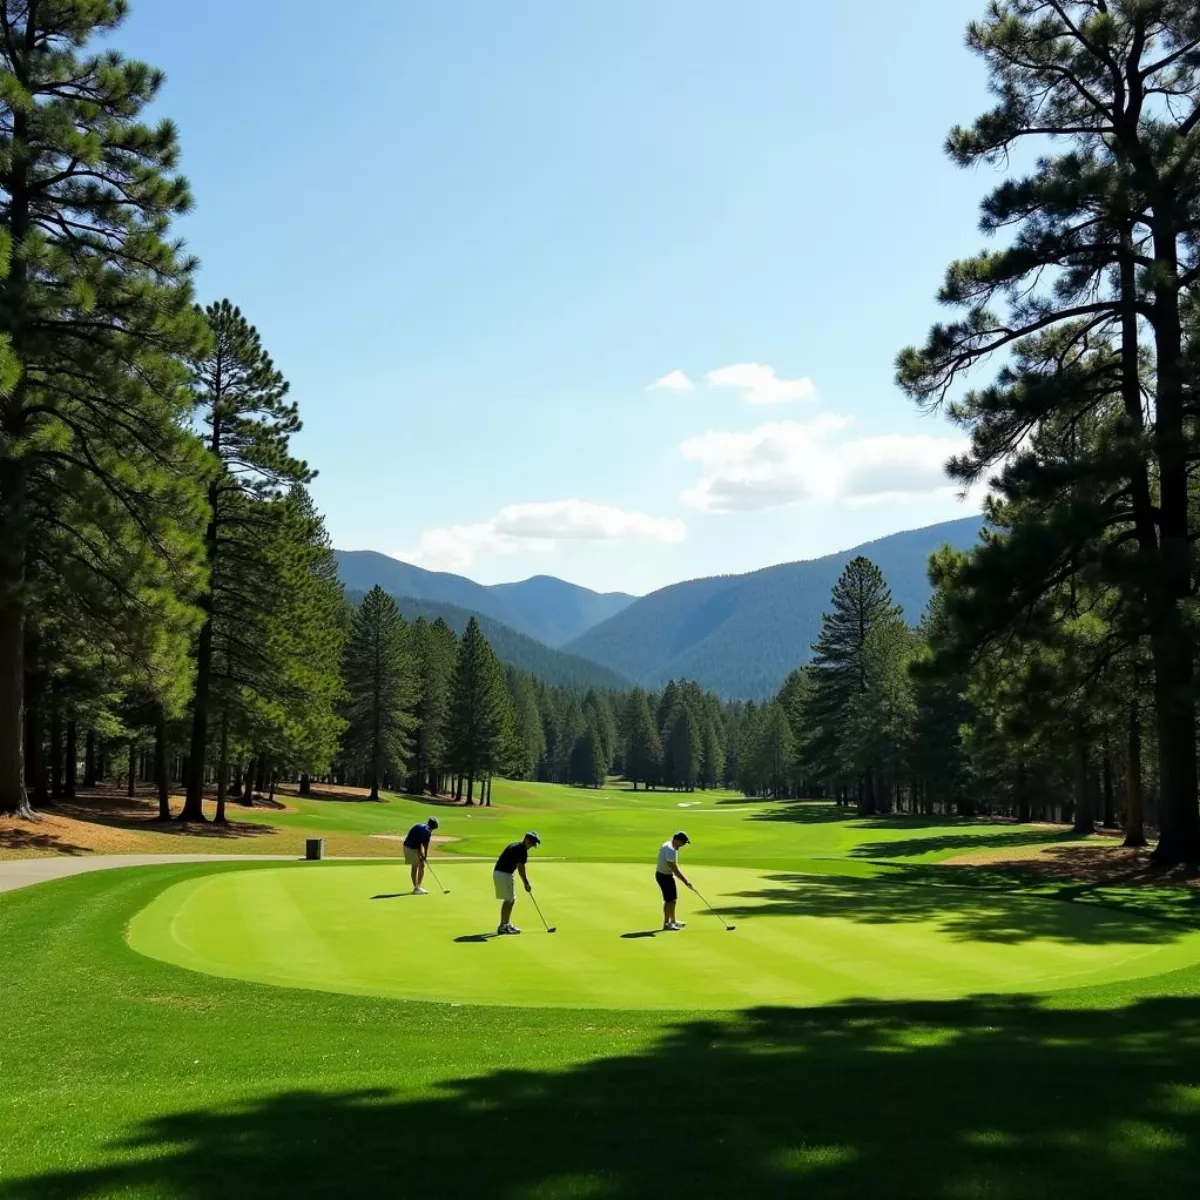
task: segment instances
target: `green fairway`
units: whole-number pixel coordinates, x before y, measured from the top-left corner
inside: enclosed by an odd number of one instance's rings
[[[529,901],[521,901],[526,931],[520,938],[496,938],[489,864],[448,864],[440,873],[451,894],[407,895],[407,872],[393,865],[256,870],[194,879],[167,889],[131,921],[129,941],[136,950],[174,964],[232,978],[334,991],[456,1003],[617,1008],[741,1008],[759,1005],[811,1005],[866,998],[916,999],[1056,988],[1162,973],[1200,961],[1200,933],[1123,917],[1101,908],[1012,895],[943,890],[933,906],[919,889],[861,878],[848,883],[818,876],[778,877],[743,869],[713,868],[704,873],[704,892],[713,905],[737,916],[733,934],[685,891],[681,903],[690,926],[682,935],[661,932],[658,897],[649,869],[623,864],[549,863],[537,864],[538,892],[559,932],[546,936]]]
[[[1066,838],[1048,828],[855,816],[823,803],[745,804],[731,798],[497,783],[495,809],[442,808],[436,866],[451,895],[403,896],[408,873],[399,863],[183,864],[101,872],[0,895],[0,979],[8,1019],[0,1051],[0,1200],[133,1196],[183,1199],[408,1194],[512,1200],[614,1200],[682,1193],[705,1200],[734,1196],[967,1200],[1160,1200],[1200,1189],[1200,904],[1193,890],[1007,883],[984,870],[936,865],[967,850]],[[529,870],[555,935],[545,935],[527,898],[516,905],[521,938],[493,938],[492,855],[530,826],[546,839]],[[429,806],[395,797],[378,804],[311,799],[256,818],[276,825],[397,835]],[[693,835],[682,865],[738,927],[731,934],[683,892],[684,932],[651,936],[662,916],[651,875],[656,845],[681,824]],[[662,1148],[673,1147],[665,1186]]]

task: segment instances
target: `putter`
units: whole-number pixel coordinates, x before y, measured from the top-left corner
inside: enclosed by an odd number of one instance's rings
[[[693,885],[689,884],[689,888],[697,895],[706,906],[722,923],[726,931],[735,931],[736,925],[729,923],[706,899]]]
[[[556,933],[558,927],[548,925],[535,897],[530,889],[529,894],[530,898],[548,934]]]
[[[441,888],[444,894],[449,894],[449,889],[444,887],[440,880],[427,859],[425,861],[425,866],[431,875],[438,887]]]

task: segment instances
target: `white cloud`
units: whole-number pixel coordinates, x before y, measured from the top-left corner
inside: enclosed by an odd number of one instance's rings
[[[754,405],[767,405],[782,404],[815,396],[817,389],[810,378],[782,379],[778,377],[774,368],[759,363],[740,363],[709,371],[705,377],[711,387],[728,387],[738,390],[746,403]]]
[[[676,392],[689,392],[694,390],[694,385],[684,371],[677,369],[666,374],[648,386],[646,390],[664,390]]]
[[[679,445],[684,458],[700,464],[700,479],[679,497],[686,507],[713,513],[762,511],[810,500],[839,500],[853,504],[864,504],[953,491],[955,486],[943,472],[946,460],[964,447],[960,439],[923,435],[881,435],[831,443],[831,435],[852,425],[852,418],[826,415],[807,422],[783,421],[766,424],[748,432],[710,432],[686,440]]]
[[[430,569],[462,571],[480,554],[552,553],[562,541],[679,543],[686,538],[686,525],[679,518],[660,518],[611,506],[573,499],[557,501],[508,505],[486,522],[425,530],[416,549],[398,552],[395,557]]]

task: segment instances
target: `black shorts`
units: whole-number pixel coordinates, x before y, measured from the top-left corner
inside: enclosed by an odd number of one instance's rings
[[[677,886],[676,877],[672,874],[662,873],[655,871],[655,877],[665,903],[673,903],[677,901]]]

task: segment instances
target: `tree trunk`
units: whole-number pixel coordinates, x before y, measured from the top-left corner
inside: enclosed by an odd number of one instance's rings
[[[0,534],[0,690],[0,815],[32,816],[25,782],[24,725],[24,667],[25,615],[23,594],[24,580],[24,540],[17,530],[23,526],[24,486],[23,466],[10,460],[0,466],[0,516],[8,522],[16,521]]]
[[[1140,717],[1138,704],[1136,699],[1131,702],[1129,711],[1127,757],[1126,834],[1123,845],[1128,848],[1140,848],[1147,844],[1144,828],[1144,811],[1142,775]]]
[[[303,797],[311,796],[312,792],[310,775],[307,773],[302,773],[300,778],[299,787],[299,795]]]
[[[486,806],[490,807],[492,803],[491,797],[492,795],[492,775],[489,773],[486,778],[485,786],[486,790],[486,797],[485,802]]]
[[[1174,193],[1155,196],[1153,329],[1155,341],[1156,395],[1154,450],[1158,468],[1161,591],[1164,599],[1151,640],[1155,672],[1155,695],[1160,761],[1159,842],[1152,857],[1163,864],[1200,862],[1200,816],[1195,739],[1194,661],[1196,648],[1184,612],[1192,597],[1188,439],[1185,416],[1187,377],[1180,312],[1178,198]]]
[[[132,798],[136,795],[136,776],[137,754],[135,742],[131,738],[128,747],[128,774],[126,791],[127,797]]]
[[[164,821],[171,820],[167,758],[167,737],[165,708],[160,704],[157,709],[156,718],[154,760],[154,773],[159,807],[158,819]]]
[[[1026,765],[1023,757],[1018,758],[1015,784],[1017,817],[1018,823],[1027,823],[1031,820],[1031,816]]]
[[[242,790],[242,767],[240,758],[234,762],[232,781],[230,789],[232,795],[240,798]]]
[[[1094,832],[1094,826],[1088,743],[1082,735],[1077,735],[1073,744],[1074,819],[1073,832],[1081,834],[1089,834]]]
[[[45,676],[40,659],[40,641],[36,626],[27,625],[26,634],[24,687],[25,705],[25,755],[26,785],[34,808],[45,806],[49,800],[45,740]]]
[[[227,713],[222,713],[221,726],[221,736],[216,787],[217,787],[217,805],[215,821],[219,824],[227,824],[226,813],[227,786],[229,771],[228,738],[228,717]]]
[[[474,804],[473,792],[474,782],[474,778],[473,774],[468,774],[467,778],[466,801],[467,807]]]
[[[52,800],[62,799],[63,793],[63,726],[61,712],[56,706],[51,716],[50,743],[51,747],[50,774],[50,795]]]
[[[88,788],[95,788],[97,781],[97,764],[95,731],[88,729],[85,740],[85,753],[83,787]]]
[[[74,719],[67,721],[66,730],[66,750],[64,792],[65,798],[74,799],[76,795],[77,785],[78,754],[77,749],[77,725]]]
[[[1113,769],[1109,739],[1106,734],[1103,744],[1102,773],[1103,799],[1103,809],[1102,826],[1110,829],[1116,826],[1113,779]]]

